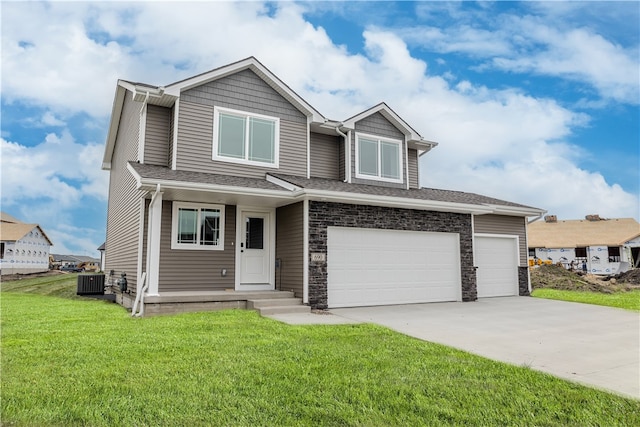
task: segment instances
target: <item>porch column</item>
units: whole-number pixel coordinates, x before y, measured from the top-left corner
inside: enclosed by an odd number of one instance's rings
[[[160,247],[161,226],[162,214],[163,191],[156,191],[153,195],[149,208],[148,228],[147,239],[147,254],[146,265],[148,288],[147,295],[159,295],[159,269]]]

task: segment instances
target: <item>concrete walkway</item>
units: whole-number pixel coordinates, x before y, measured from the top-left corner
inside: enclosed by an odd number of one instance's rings
[[[469,303],[447,303],[331,309],[332,315],[309,314],[297,318],[293,316],[278,319],[290,323],[331,323],[368,322],[383,325],[402,333],[421,339],[451,346],[492,359],[529,367],[561,377],[624,395],[640,399],[640,315],[631,311],[591,305],[524,297],[482,299]]]

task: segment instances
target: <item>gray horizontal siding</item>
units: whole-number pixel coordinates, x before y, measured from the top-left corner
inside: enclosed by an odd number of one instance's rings
[[[404,134],[399,130],[380,113],[375,113],[355,123],[355,132],[352,131],[351,146],[352,160],[351,158],[352,181],[353,183],[373,185],[395,188],[406,188],[406,183],[399,184],[373,180],[356,178],[356,152],[355,143],[356,137],[355,133],[364,133],[403,141],[401,157],[402,159],[402,177],[404,182],[406,179],[406,168],[404,150],[406,150],[406,145],[404,142]]]
[[[522,217],[505,216],[501,215],[480,215],[474,216],[474,233],[509,235],[519,236],[519,260],[520,266],[524,266],[528,265],[527,256],[528,254],[526,238],[526,218]]]
[[[179,109],[177,160],[177,169],[199,172],[224,174],[248,177],[264,177],[266,172],[277,171],[287,174],[306,176],[307,123],[290,122],[289,120],[280,119],[280,162],[278,169],[218,161],[212,160],[213,148],[213,106],[181,101]]]
[[[340,179],[340,159],[339,140],[337,136],[311,133],[310,141],[311,161],[311,176],[330,179]]]
[[[278,289],[282,290],[293,291],[296,297],[303,298],[303,270],[304,266],[303,249],[303,206],[302,202],[276,209],[276,258],[280,260],[280,270],[276,271],[276,278]]]
[[[144,151],[144,163],[163,166],[168,166],[169,147],[171,123],[171,109],[166,108],[153,105],[147,105],[146,125]]]
[[[232,244],[235,240],[235,232],[236,210],[235,206],[226,206],[225,213],[225,245],[223,251],[171,250],[172,213],[172,201],[164,201],[162,209],[162,232],[160,254],[159,292],[178,291],[198,291],[235,289],[235,248]],[[221,269],[227,269],[227,277],[221,276]]]
[[[417,150],[413,149],[409,149],[408,152],[409,181],[410,188],[420,188],[419,182],[418,159],[418,154]]]
[[[125,98],[111,164],[109,190],[106,245],[104,270],[108,272],[113,270],[117,278],[124,271],[127,275],[130,289],[135,293],[137,270],[138,243],[139,239],[140,195],[133,177],[126,167],[128,161],[138,161],[138,144],[140,120],[139,112],[143,103],[133,101],[130,92],[127,91]]]

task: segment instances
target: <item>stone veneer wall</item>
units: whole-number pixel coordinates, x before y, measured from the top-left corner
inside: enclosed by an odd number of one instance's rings
[[[462,290],[462,301],[473,301],[477,300],[476,273],[473,263],[472,230],[472,220],[471,215],[465,214],[358,205],[325,202],[309,201],[309,253],[320,253],[327,254],[327,226],[385,229],[412,231],[447,232],[458,233],[460,237],[460,259]],[[309,304],[314,308],[322,309],[327,308],[327,263],[325,254],[325,261],[315,262],[309,259]]]
[[[518,267],[518,274],[519,296],[530,296],[529,289],[529,269],[526,265],[525,267]]]

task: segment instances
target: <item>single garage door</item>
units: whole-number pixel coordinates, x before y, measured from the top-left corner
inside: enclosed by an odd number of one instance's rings
[[[487,297],[510,296],[518,295],[518,252],[517,239],[508,237],[495,237],[475,236],[475,264],[477,267],[477,291],[478,297]]]
[[[328,227],[327,282],[329,307],[349,307],[449,301],[457,301],[461,299],[459,240],[458,234],[450,233],[421,232],[334,227]]]

